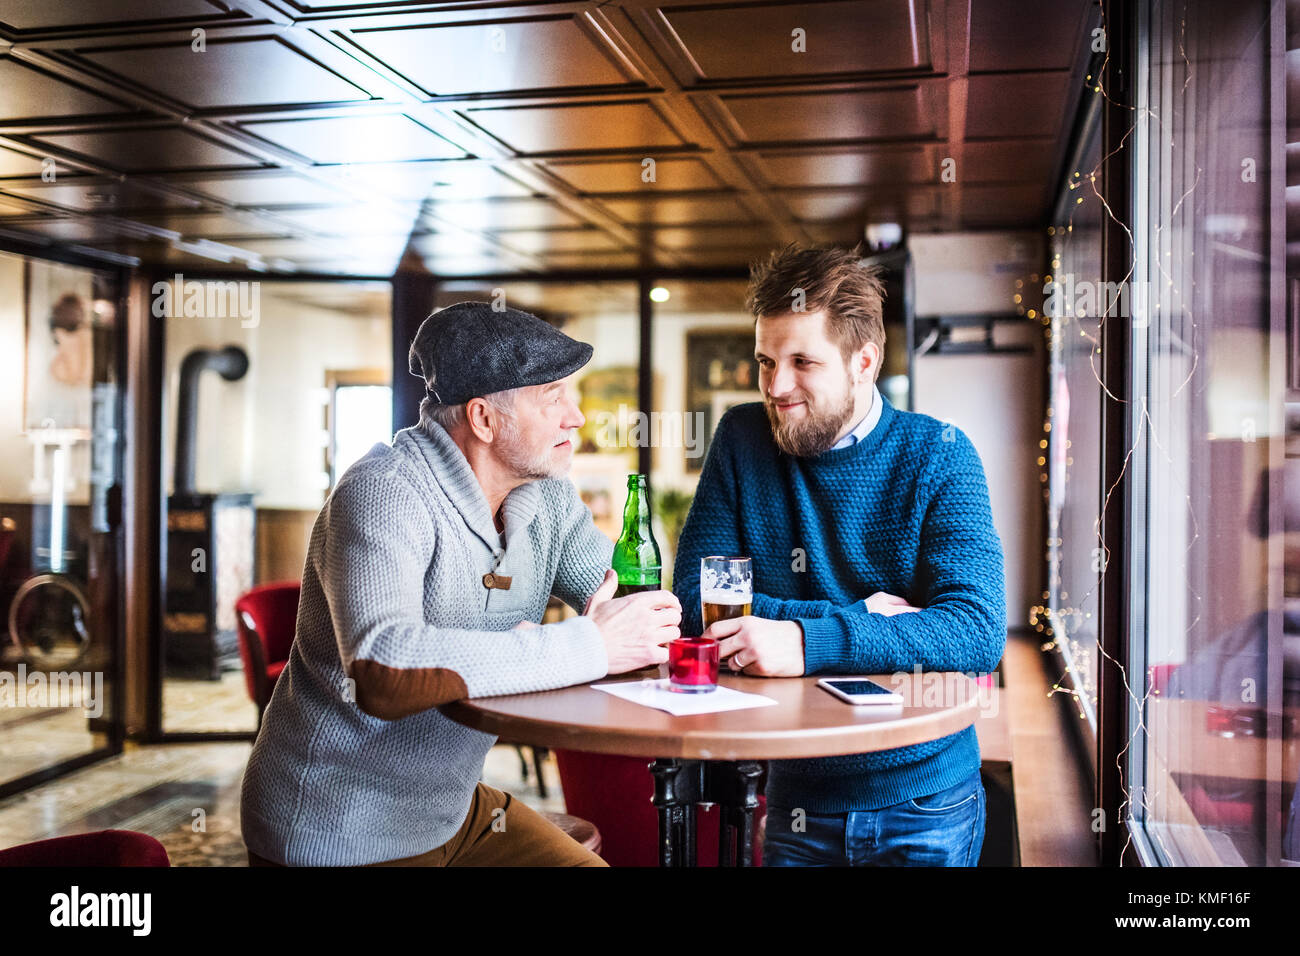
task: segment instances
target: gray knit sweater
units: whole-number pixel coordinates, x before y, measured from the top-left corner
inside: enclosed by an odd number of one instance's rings
[[[296,631],[288,663],[277,683],[243,778],[241,802],[242,832],[250,851],[288,865],[358,865],[420,854],[446,843],[462,825],[493,736],[461,726],[440,714],[435,705],[446,700],[544,690],[598,679],[607,673],[607,657],[595,623],[583,616],[536,628],[514,628],[521,621],[540,622],[550,593],[580,612],[610,565],[612,542],[596,528],[570,480],[547,479],[523,485],[506,497],[504,545],[468,462],[447,433],[435,424],[431,436],[416,427],[398,432],[391,447],[379,444],[344,474],[314,523],[305,565]],[[485,587],[488,572],[512,578],[509,590]]]

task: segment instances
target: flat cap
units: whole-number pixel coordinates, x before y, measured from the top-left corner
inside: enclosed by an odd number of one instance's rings
[[[451,305],[428,316],[418,329],[408,354],[409,372],[424,379],[429,396],[436,404],[457,405],[473,398],[512,388],[549,383],[562,379],[584,366],[592,358],[592,345],[578,342],[534,315],[514,308],[494,309],[490,303],[468,301]]]

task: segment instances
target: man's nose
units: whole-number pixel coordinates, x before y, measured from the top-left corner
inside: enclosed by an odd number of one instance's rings
[[[771,374],[768,390],[773,397],[780,397],[788,394],[794,389],[794,377],[793,370],[787,366],[778,364]]]
[[[571,398],[567,402],[567,413],[564,426],[566,428],[580,428],[586,421],[585,416],[581,411],[579,406]]]

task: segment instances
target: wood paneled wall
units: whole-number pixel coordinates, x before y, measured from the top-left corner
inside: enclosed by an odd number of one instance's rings
[[[305,510],[275,509],[259,509],[256,513],[256,549],[255,584],[261,584],[283,580],[300,580],[312,527],[318,512]]]

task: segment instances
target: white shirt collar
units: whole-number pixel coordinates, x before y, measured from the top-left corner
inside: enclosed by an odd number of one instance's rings
[[[881,417],[882,405],[882,398],[877,387],[873,386],[872,404],[868,413],[854,427],[849,433],[832,446],[832,450],[849,447],[863,440],[873,429]]]

